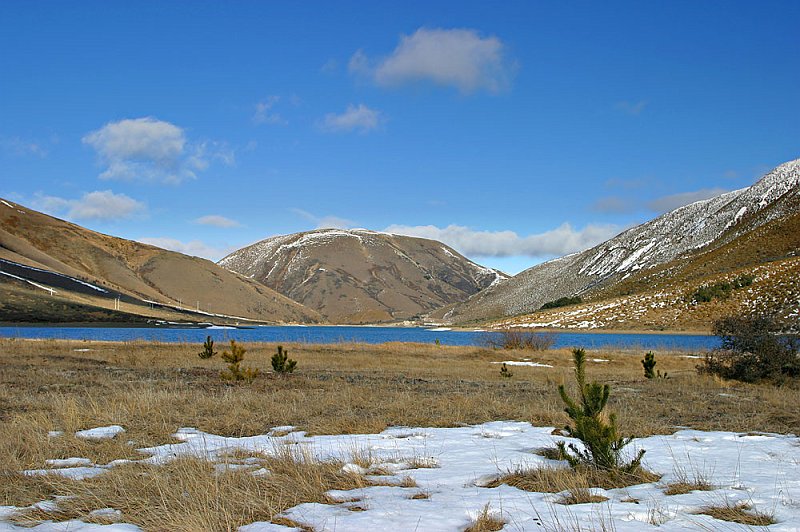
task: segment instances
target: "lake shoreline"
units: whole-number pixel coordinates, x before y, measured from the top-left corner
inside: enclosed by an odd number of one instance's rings
[[[204,322],[172,322],[166,323],[144,322],[14,322],[0,321],[0,328],[62,328],[66,329],[75,328],[133,329],[137,328],[146,329],[185,329],[189,330],[214,328],[237,329],[251,329],[265,327],[295,327],[362,328],[367,329],[374,328],[423,329],[433,332],[502,332],[501,330],[481,327],[469,327],[434,325],[372,324],[319,324],[285,323],[271,324],[257,323],[239,324]],[[709,330],[649,330],[627,329],[565,329],[543,328],[523,328],[522,330],[534,333],[577,334],[605,334],[687,336],[714,336]]]

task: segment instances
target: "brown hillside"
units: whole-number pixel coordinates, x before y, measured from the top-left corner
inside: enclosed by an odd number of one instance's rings
[[[33,267],[60,273],[136,299],[152,301],[166,305],[185,306],[213,313],[271,322],[315,322],[320,319],[318,314],[260,284],[232,273],[207,260],[161,249],[156,247],[95,232],[4,200],[0,205],[0,258]]]

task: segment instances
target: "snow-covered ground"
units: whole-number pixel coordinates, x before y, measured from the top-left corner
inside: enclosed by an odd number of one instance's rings
[[[800,531],[800,438],[789,435],[681,430],[671,435],[635,439],[629,449],[647,449],[643,465],[664,477],[659,482],[620,489],[591,491],[608,498],[606,502],[569,505],[558,504],[559,495],[527,492],[505,485],[495,488],[482,487],[508,470],[538,466],[567,467],[531,452],[568,438],[550,434],[553,427],[535,427],[527,423],[506,421],[454,428],[390,428],[379,434],[319,436],[309,437],[288,427],[277,427],[264,436],[233,438],[217,436],[189,428],[180,429],[176,435],[182,443],[143,449],[148,463],[163,464],[180,456],[191,455],[220,461],[234,449],[269,454],[286,445],[298,446],[321,460],[341,460],[349,470],[364,472],[358,465],[349,463],[355,451],[370,456],[374,464],[391,473],[378,478],[389,483],[411,476],[418,487],[382,486],[328,493],[338,504],[302,504],[287,510],[283,516],[315,530],[359,531],[388,530],[460,531],[469,526],[484,509],[506,521],[504,530],[749,530],[747,526],[719,520],[696,512],[707,506],[749,504],[755,510],[772,515],[776,522],[768,530]],[[54,473],[80,478],[102,473],[116,464],[96,465],[80,457],[48,463]],[[125,524],[100,526],[73,521],[66,523],[45,523],[31,530],[107,531],[132,531],[138,528]],[[713,490],[668,496],[663,492],[667,484],[684,479],[702,478],[713,485]],[[241,528],[242,532],[274,532],[292,529],[268,523],[254,523]],[[8,523],[14,507],[0,507],[0,531],[25,530]],[[255,463],[252,474],[268,474]],[[97,508],[106,515],[112,515],[115,509]],[[58,501],[43,501],[38,505],[51,506]],[[412,469],[421,462],[431,467]],[[43,474],[40,469],[27,474]]]

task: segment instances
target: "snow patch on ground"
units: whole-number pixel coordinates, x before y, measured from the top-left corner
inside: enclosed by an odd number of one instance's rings
[[[99,427],[91,429],[82,430],[75,433],[75,437],[94,440],[109,439],[113,438],[119,434],[124,433],[125,429],[118,425],[111,425],[109,426]]]
[[[504,485],[494,488],[481,487],[509,470],[541,467],[569,467],[537,455],[531,450],[554,446],[560,441],[578,444],[576,440],[551,433],[553,427],[536,427],[524,422],[501,421],[454,428],[423,428],[393,427],[378,434],[306,436],[305,432],[284,432],[292,427],[277,427],[268,435],[237,438],[218,436],[190,428],[179,429],[175,436],[183,442],[142,449],[149,456],[144,463],[163,464],[182,456],[195,456],[222,463],[235,450],[273,454],[289,444],[321,460],[339,460],[347,469],[370,474],[352,462],[353,448],[368,452],[374,466],[389,472],[379,478],[398,483],[405,476],[412,478],[417,487],[394,485],[328,492],[334,504],[305,503],[286,510],[281,516],[318,531],[349,530],[393,530],[464,531],[484,508],[506,521],[506,529],[527,531],[560,530],[569,523],[585,523],[593,529],[601,527],[619,531],[664,530],[746,530],[746,527],[696,514],[707,505],[748,503],[756,510],[772,514],[777,522],[769,530],[800,530],[800,439],[792,435],[681,430],[673,434],[635,439],[627,449],[630,454],[645,448],[644,467],[664,476],[659,482],[609,490],[592,489],[593,493],[609,498],[605,502],[567,506],[555,503],[560,495],[528,492]],[[134,531],[138,528],[122,524],[102,526],[72,521],[56,524],[48,522],[25,530]],[[665,496],[664,490],[667,484],[699,475],[715,488],[711,491]],[[259,521],[239,529],[245,532],[283,532],[293,529]],[[8,523],[16,508],[0,507],[0,532],[22,530]],[[435,467],[412,468],[420,460]],[[57,508],[58,500],[39,503]],[[114,518],[113,509],[98,508]],[[351,511],[354,499],[360,511]]]

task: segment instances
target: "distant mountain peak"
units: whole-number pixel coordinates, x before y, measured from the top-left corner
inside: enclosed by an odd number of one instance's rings
[[[444,244],[432,240],[364,229],[319,229],[298,233],[271,237],[231,253],[219,262],[221,266],[259,281],[283,294],[320,312],[333,321],[345,323],[365,323],[417,318],[442,306],[464,300],[469,296],[506,278],[505,274],[476,264]]]

